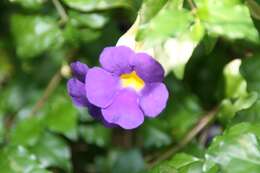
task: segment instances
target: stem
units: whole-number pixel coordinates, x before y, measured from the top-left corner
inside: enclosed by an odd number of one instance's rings
[[[188,3],[190,7],[192,10],[192,11],[196,10],[196,6],[193,2],[193,0],[188,0]]]
[[[59,69],[52,78],[46,88],[43,95],[42,96],[37,102],[33,108],[32,109],[30,116],[34,116],[38,111],[39,110],[42,108],[46,101],[56,88],[59,84],[62,78],[61,74],[60,73],[60,69]]]
[[[192,141],[192,139],[198,135],[206,126],[210,124],[215,117],[218,110],[218,108],[216,107],[209,112],[200,119],[195,127],[191,129],[183,139],[174,147],[172,147],[166,151],[161,155],[157,157],[157,159],[152,162],[148,165],[148,168],[150,168],[154,166],[160,162],[169,158],[177,152],[182,149],[188,144]]]
[[[68,20],[68,16],[65,10],[62,5],[59,1],[60,0],[52,0],[53,3],[55,7],[61,18],[61,24],[65,24]]]

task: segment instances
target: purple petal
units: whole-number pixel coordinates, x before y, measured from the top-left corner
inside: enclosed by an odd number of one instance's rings
[[[67,83],[67,90],[73,102],[76,106],[87,106],[89,104],[88,101],[86,97],[85,84],[75,78],[70,79]]]
[[[70,65],[72,70],[73,76],[77,78],[79,80],[84,83],[85,81],[85,77],[89,68],[88,67],[87,65],[82,63],[78,61],[71,63],[71,65]]]
[[[164,77],[164,70],[160,63],[158,62],[153,58],[147,54],[145,53],[138,53],[133,57],[131,59],[131,65],[133,65],[134,69],[139,76],[146,82],[162,82]]]
[[[151,117],[155,117],[161,113],[166,106],[169,94],[167,89],[165,85],[162,83],[149,83],[151,84],[147,84],[141,93],[140,105],[146,116]]]
[[[130,66],[129,61],[132,56],[134,56],[134,52],[129,48],[125,46],[118,46],[116,47],[108,47],[103,50],[100,56],[100,63],[102,67],[108,71],[109,71],[118,75],[122,74],[123,73],[128,73],[132,71],[132,67]]]
[[[87,99],[88,99],[90,103],[94,104],[96,106],[104,108],[110,105],[119,87],[120,87],[119,78],[114,76],[110,73],[98,67],[90,68],[86,76],[86,83]]]
[[[139,107],[138,102],[138,97],[137,95],[134,91],[126,89],[120,91],[115,98],[113,102],[109,107],[105,108],[102,109],[102,113],[106,121],[110,122],[111,123],[116,124],[125,129],[132,129],[137,127],[142,124],[144,120],[144,116],[143,113]]]
[[[105,120],[101,112],[101,109],[100,108],[95,106],[91,104],[89,104],[88,109],[90,115],[95,119],[102,122],[103,123],[105,127],[111,128],[116,127],[116,125],[108,122]]]

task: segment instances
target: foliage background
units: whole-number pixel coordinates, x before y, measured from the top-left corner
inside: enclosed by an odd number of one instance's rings
[[[0,0],[0,7],[0,167],[2,173],[61,173],[65,172],[84,173],[134,173],[143,172],[166,173],[260,173],[260,100],[258,95],[260,91],[260,51],[259,47],[260,7],[259,0],[114,0]],[[130,131],[119,129],[107,129],[90,117],[85,109],[74,107],[66,91],[66,81],[70,76],[69,63],[74,60],[79,60],[91,66],[98,65],[98,56],[104,47],[115,45],[119,39],[133,24],[137,16],[139,20],[134,27],[134,31],[122,36],[120,44],[139,45],[139,50],[153,52],[155,58],[162,63],[167,73],[165,81],[170,92],[170,98],[166,109],[159,118],[146,120],[140,128]]]

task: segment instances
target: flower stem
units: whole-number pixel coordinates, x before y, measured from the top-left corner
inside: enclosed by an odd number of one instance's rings
[[[53,3],[59,15],[60,15],[61,19],[60,23],[63,24],[65,24],[68,20],[68,16],[65,10],[62,5],[59,1],[60,0],[52,0]]]

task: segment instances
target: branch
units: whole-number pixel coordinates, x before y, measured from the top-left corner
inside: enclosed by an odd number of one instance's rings
[[[204,128],[210,124],[215,117],[218,110],[218,108],[216,107],[209,112],[200,119],[195,127],[193,127],[181,141],[174,147],[172,147],[166,151],[161,155],[157,157],[158,158],[150,163],[149,162],[148,168],[150,168],[154,166],[160,162],[168,159],[177,152],[182,149],[188,144],[192,141],[192,139],[196,137]]]
[[[61,24],[65,24],[68,20],[68,16],[65,10],[62,5],[59,1],[60,0],[52,0],[52,2],[54,5],[57,11],[61,18]]]
[[[188,3],[190,7],[192,10],[192,11],[196,10],[196,6],[193,2],[193,0],[188,0]]]
[[[62,78],[60,71],[60,69],[59,69],[52,78],[46,88],[41,98],[37,101],[35,105],[32,109],[30,116],[33,116],[42,108],[46,101],[56,88],[60,82]]]

